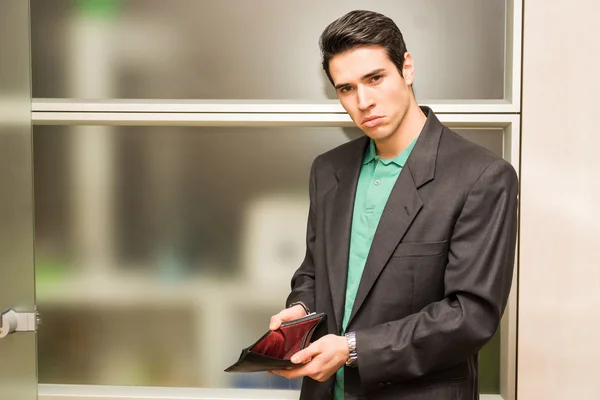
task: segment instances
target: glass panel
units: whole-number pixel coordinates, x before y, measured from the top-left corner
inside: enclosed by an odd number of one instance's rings
[[[35,312],[35,291],[33,249],[34,227],[33,223],[32,134],[30,113],[31,107],[31,88],[29,42],[29,5],[27,1],[17,0],[0,1],[0,186],[0,220],[2,224],[0,231],[0,313],[10,308],[20,312]],[[37,379],[36,336],[35,332],[18,332],[0,339],[0,399],[37,400]]]
[[[420,101],[440,99],[504,99],[505,63],[506,0],[458,0],[450,1],[428,0],[389,0],[303,1],[256,0],[250,1],[227,0],[211,1],[183,0],[168,2],[161,0],[32,0],[33,86],[34,97],[105,98],[296,99],[322,100],[335,98],[335,94],[321,70],[318,37],[328,24],[350,10],[367,8],[381,12],[394,19],[404,34],[408,49],[414,55],[417,71],[415,87]]]
[[[229,387],[298,388],[299,383],[266,374],[227,374],[222,371],[239,357],[239,351],[266,331],[269,317],[281,308],[288,293],[290,277],[303,258],[309,167],[315,156],[362,134],[353,128],[215,128],[35,126],[34,131],[36,191],[36,222],[38,294],[41,309],[46,316],[44,328],[39,334],[40,380],[44,383]],[[501,154],[503,132],[498,129],[461,130],[462,133]],[[499,364],[499,352],[489,355],[492,364]]]

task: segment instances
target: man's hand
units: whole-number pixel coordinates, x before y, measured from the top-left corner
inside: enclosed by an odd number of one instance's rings
[[[269,328],[271,330],[275,330],[279,328],[282,322],[292,321],[293,320],[298,319],[306,315],[306,311],[302,306],[298,304],[290,308],[286,308],[277,314],[271,317]]]
[[[344,365],[349,356],[349,349],[346,337],[329,334],[312,343],[308,347],[292,356],[291,361],[296,364],[305,364],[292,370],[279,370],[271,372],[285,377],[289,379],[293,379],[303,376],[307,376],[319,382],[323,382],[330,378],[338,369]]]

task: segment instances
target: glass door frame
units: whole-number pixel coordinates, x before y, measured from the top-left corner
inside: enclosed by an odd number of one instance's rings
[[[125,126],[195,126],[199,127],[222,126],[252,127],[261,126],[322,127],[339,127],[352,126],[351,120],[337,101],[309,102],[283,101],[246,101],[176,100],[154,99],[150,100],[130,99],[87,100],[75,99],[49,99],[35,98],[31,104],[31,120],[34,125],[102,125]],[[520,144],[522,20],[523,0],[507,0],[506,14],[505,87],[503,100],[475,100],[419,102],[432,108],[443,123],[455,128],[502,128],[504,140],[504,157],[520,172]],[[286,399],[297,398],[298,392],[271,390],[199,389],[183,388],[56,385],[39,385],[39,398],[43,400],[75,400],[99,397],[112,400],[131,399],[209,399],[225,397],[235,399]],[[516,396],[516,363],[518,262],[516,261],[513,288],[501,327],[501,393],[497,395],[481,395],[484,400],[514,400]]]

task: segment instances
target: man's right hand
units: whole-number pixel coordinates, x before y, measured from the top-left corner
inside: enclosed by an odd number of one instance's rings
[[[270,322],[269,329],[274,330],[278,329],[283,322],[295,320],[300,318],[306,315],[306,311],[301,305],[297,304],[292,307],[284,309],[277,314],[272,316]]]

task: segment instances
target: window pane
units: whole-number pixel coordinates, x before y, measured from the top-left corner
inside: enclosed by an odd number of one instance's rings
[[[420,101],[440,99],[500,99],[504,97],[505,20],[506,0],[458,0],[450,1],[428,0],[389,0],[303,1],[257,0],[249,1],[227,0],[211,1],[115,0],[95,1],[52,0],[31,0],[32,20],[33,97],[112,98],[279,99],[323,100],[336,97],[320,67],[318,37],[327,24],[352,9],[371,9],[384,13],[394,19],[404,34],[408,49],[413,54],[417,70],[415,88]]]
[[[39,333],[39,374],[41,383],[220,387],[298,388],[299,383],[266,374],[227,374],[222,371],[236,360],[240,351],[266,331],[270,316],[281,309],[288,293],[291,275],[302,259],[308,202],[308,177],[311,161],[319,154],[360,135],[357,129],[333,128],[215,128],[38,126],[34,128],[37,302],[44,319],[44,328]],[[499,349],[486,353],[482,381],[493,383],[481,388],[498,394]],[[502,149],[502,130],[480,129],[460,132],[499,153]]]

